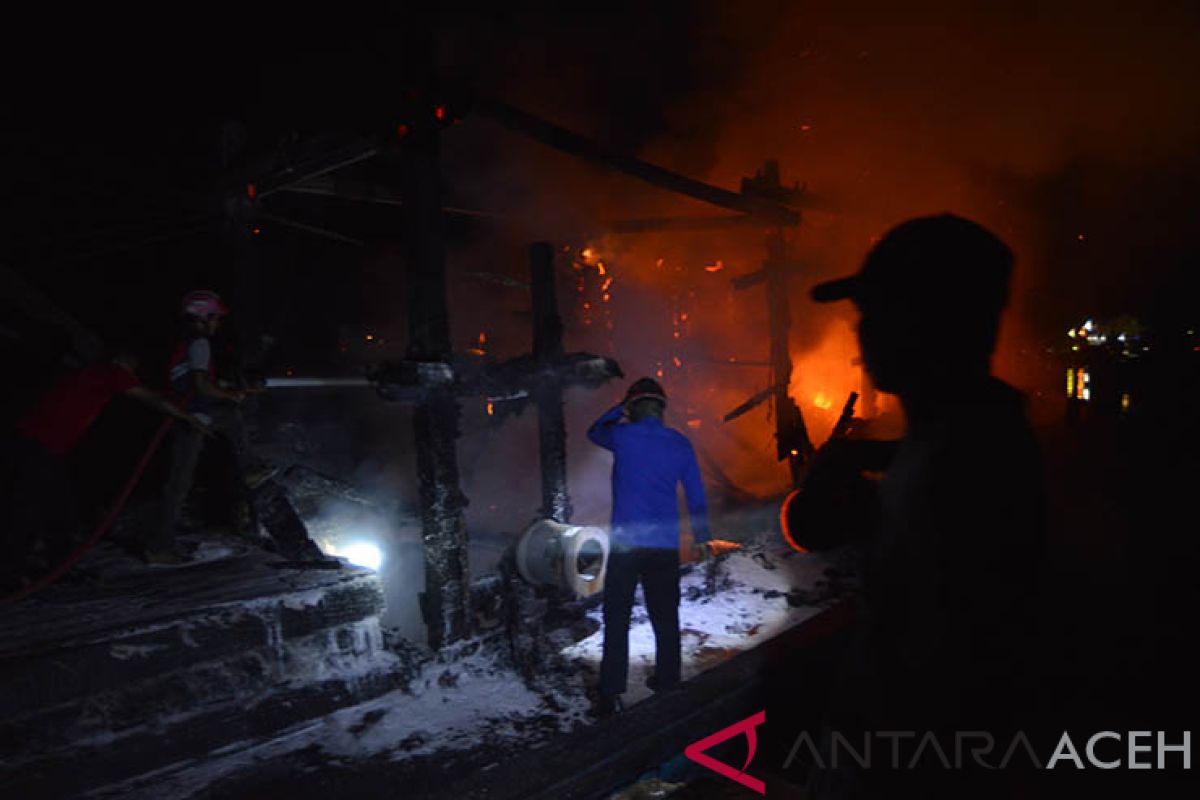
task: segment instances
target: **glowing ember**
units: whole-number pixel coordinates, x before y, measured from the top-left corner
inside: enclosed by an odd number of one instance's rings
[[[708,272],[713,273],[718,272],[724,269],[724,264],[722,260],[718,260],[713,263],[705,266],[704,269]]]
[[[824,410],[829,410],[833,408],[833,401],[823,392],[817,392],[813,399],[812,404],[817,408]]]
[[[717,556],[743,549],[742,545],[736,542],[725,540],[713,539],[708,542],[708,546],[712,554]]]
[[[486,335],[483,331],[479,333],[476,346],[467,349],[469,354],[482,357],[486,355]]]

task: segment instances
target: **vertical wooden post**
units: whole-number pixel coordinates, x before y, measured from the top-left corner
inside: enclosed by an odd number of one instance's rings
[[[789,394],[789,390],[793,369],[790,353],[790,309],[788,299],[788,280],[789,262],[785,237],[782,229],[776,229],[767,240],[768,254],[764,269],[766,273],[770,346],[771,379],[774,390],[774,406],[776,426],[777,457],[788,462],[791,481],[794,487],[798,487],[802,477],[803,466],[813,450],[801,411]]]
[[[539,446],[542,483],[542,515],[561,523],[567,523],[573,515],[567,485],[566,456],[566,431],[562,384],[552,371],[546,369],[534,390],[539,416]],[[530,247],[530,258],[533,316],[533,353],[539,364],[548,367],[563,356],[563,323],[558,311],[553,248],[549,242],[535,242]]]
[[[469,635],[469,579],[466,526],[463,511],[467,501],[460,488],[456,449],[460,408],[451,386],[430,389],[414,410],[413,420],[425,558],[425,590],[420,602],[431,646],[437,648]],[[419,361],[449,361],[452,351],[447,297],[442,215],[441,183],[438,161],[440,132],[429,108],[429,119],[416,119],[398,154],[404,202],[404,251],[408,288],[409,344],[407,358]]]

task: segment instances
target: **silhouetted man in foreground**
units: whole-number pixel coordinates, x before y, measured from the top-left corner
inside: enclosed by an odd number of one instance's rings
[[[1043,541],[1043,504],[1040,458],[1020,393],[990,375],[990,361],[1008,294],[1013,258],[1008,246],[985,228],[955,215],[913,219],[893,229],[871,250],[858,274],[817,286],[812,293],[817,302],[852,299],[861,314],[858,333],[864,364],[880,390],[898,395],[908,423],[879,487],[881,519],[864,547],[861,635],[843,686],[833,701],[829,725],[861,738],[862,731],[934,731],[952,761],[955,731],[988,731],[1002,750],[991,757],[998,762],[1014,731],[1028,723],[1021,715],[1031,700],[1027,666],[1032,644],[1032,602]],[[885,772],[891,754],[878,751],[870,769],[829,777],[821,797],[874,797],[900,787],[920,788],[927,798],[934,787],[975,780],[970,774],[943,771],[935,754],[927,752],[915,772]],[[830,473],[881,466],[855,463],[855,443],[848,441],[816,455],[811,485],[827,484]],[[1000,791],[1009,775],[993,772],[984,777],[987,786]],[[916,753],[916,740],[910,740],[901,767]]]
[[[647,684],[656,692],[672,690],[681,679],[681,648],[678,609],[680,599],[678,485],[684,486],[695,543],[693,555],[703,559],[709,538],[706,498],[694,450],[685,436],[663,424],[666,394],[654,379],[643,378],[632,383],[623,402],[609,410],[589,428],[588,439],[614,453],[613,478],[612,549],[606,571],[604,597],[604,643],[597,715],[608,715],[619,708],[619,697],[626,689],[628,666],[628,636],[636,587],[641,581],[656,640],[655,672]]]

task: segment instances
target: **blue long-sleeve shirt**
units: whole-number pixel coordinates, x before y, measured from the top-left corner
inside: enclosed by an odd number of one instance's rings
[[[692,445],[684,435],[666,426],[657,417],[648,416],[637,422],[621,423],[624,407],[620,404],[601,416],[588,430],[588,439],[614,453],[612,481],[613,493],[612,527],[614,543],[627,546],[677,550],[679,545],[679,519],[676,489],[683,482],[693,532],[697,544],[710,540],[706,498],[699,467]]]

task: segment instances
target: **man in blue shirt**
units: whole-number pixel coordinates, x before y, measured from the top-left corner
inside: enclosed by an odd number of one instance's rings
[[[623,402],[606,412],[587,431],[590,441],[614,453],[613,478],[612,548],[607,566],[604,596],[604,641],[598,713],[609,714],[619,706],[617,698],[626,688],[628,665],[628,636],[636,586],[641,581],[656,640],[656,671],[647,683],[656,692],[667,691],[679,685],[681,666],[679,618],[679,523],[677,485],[683,482],[694,539],[694,557],[704,558],[710,537],[705,492],[693,447],[684,435],[664,425],[665,393],[656,381],[642,377],[631,386]]]

